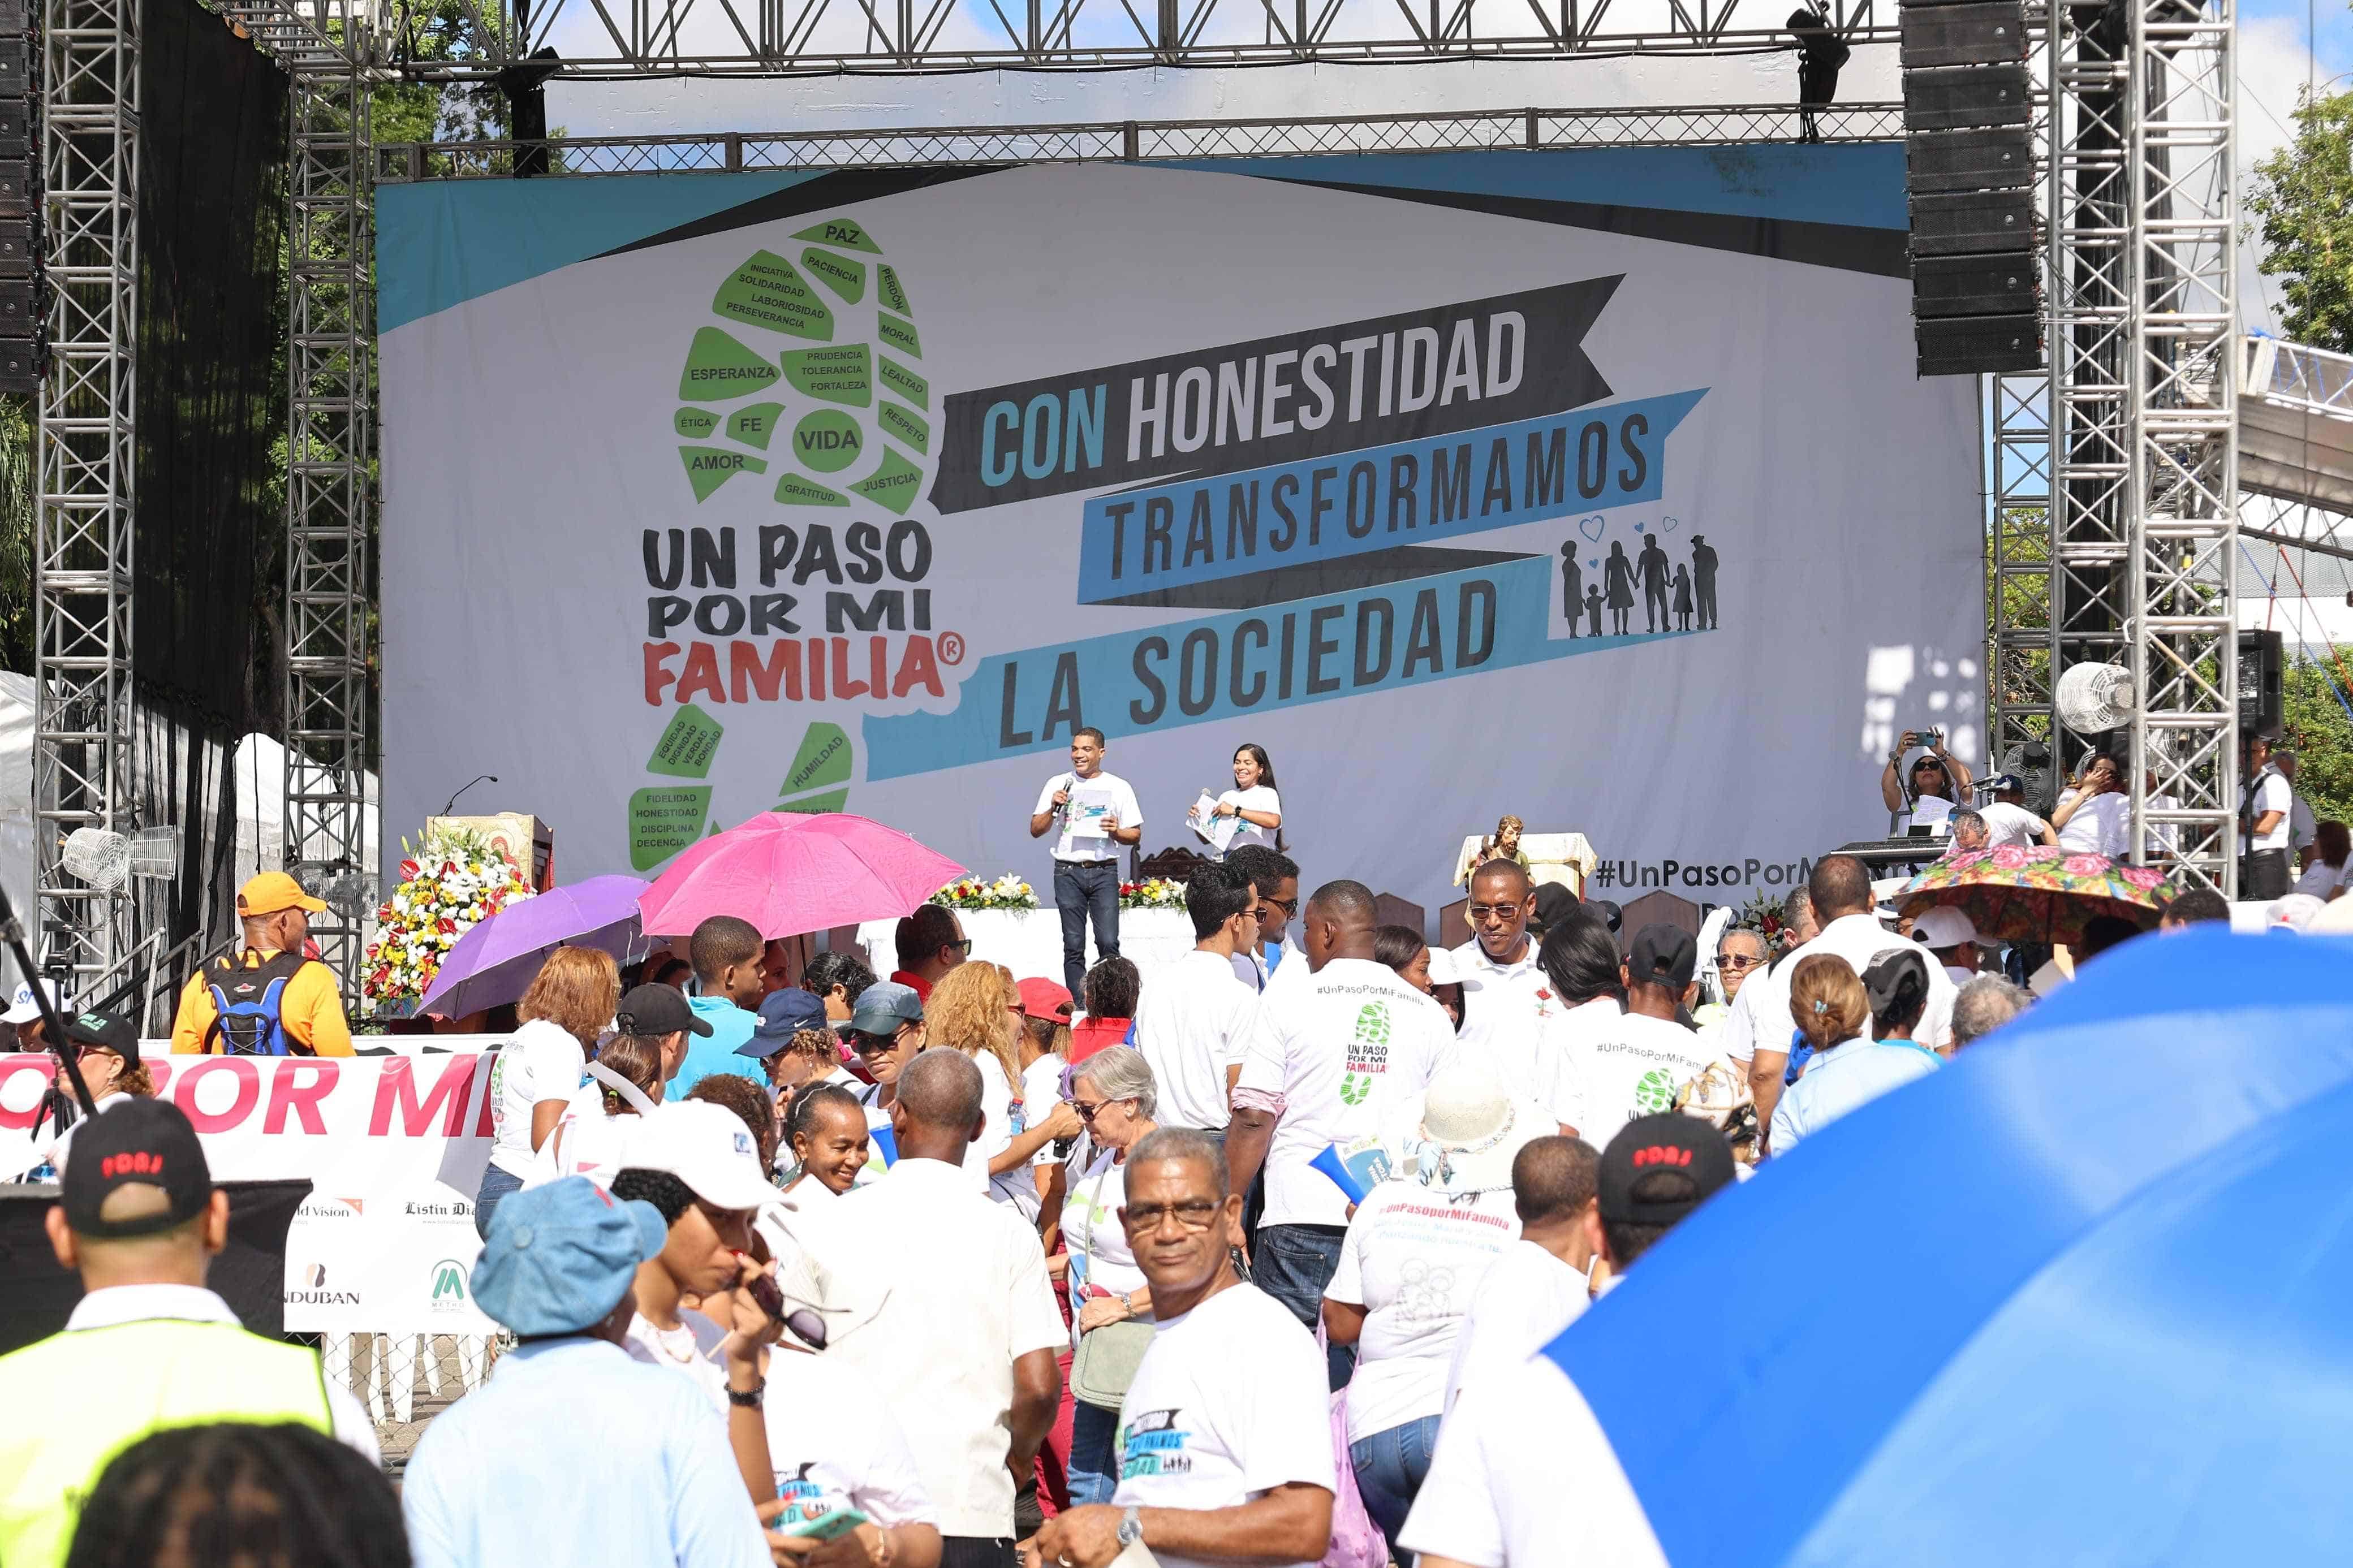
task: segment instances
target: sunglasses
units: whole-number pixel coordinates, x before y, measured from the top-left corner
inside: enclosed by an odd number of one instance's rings
[[[1745,971],[1761,964],[1765,961],[1759,958],[1742,955],[1729,955],[1719,953],[1717,959],[1718,968]]]
[[[1269,907],[1281,911],[1287,920],[1295,914],[1298,905],[1297,900],[1288,900],[1269,897],[1262,897],[1261,902],[1263,907]]]

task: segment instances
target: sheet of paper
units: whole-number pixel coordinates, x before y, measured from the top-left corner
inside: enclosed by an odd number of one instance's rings
[[[1082,781],[1073,787],[1068,808],[1068,837],[1074,838],[1103,838],[1109,831],[1105,824],[1115,809],[1115,796],[1109,785]]]
[[[1220,817],[1214,815],[1219,802],[1205,789],[1188,812],[1188,823],[1196,833],[1221,855],[1229,849],[1244,825],[1239,816]]]

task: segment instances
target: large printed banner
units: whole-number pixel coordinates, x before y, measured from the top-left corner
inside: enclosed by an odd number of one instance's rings
[[[413,822],[478,773],[560,830],[567,875],[657,868],[697,837],[765,810],[856,810],[910,830],[982,872],[1049,869],[1027,821],[1081,724],[1099,727],[1143,804],[1146,847],[1192,842],[1182,812],[1247,741],[1272,753],[1291,843],[1313,883],[1343,875],[1437,903],[1461,839],[1509,813],[1597,846],[1603,897],[1664,886],[1712,903],[1786,886],[1826,846],[1885,833],[1876,770],[1894,733],[1934,726],[1975,747],[1982,623],[1975,383],[1914,379],[1901,149],[1892,145],[1637,150],[408,184],[380,191],[387,809]]]
[[[473,1229],[473,1200],[490,1149],[492,1062],[490,1039],[443,1037],[452,1052],[344,1058],[145,1056],[159,1093],[185,1110],[200,1136],[216,1181],[310,1179],[313,1189],[290,1228],[284,1301],[285,1326],[295,1331],[487,1334],[497,1329],[473,1307],[470,1276],[481,1245]],[[20,1173],[32,1163],[35,1110],[57,1068],[49,1056],[0,1055],[0,1173]]]

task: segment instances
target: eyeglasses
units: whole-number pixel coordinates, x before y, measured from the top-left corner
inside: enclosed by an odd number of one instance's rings
[[[1261,906],[1269,906],[1282,912],[1286,920],[1295,914],[1298,905],[1297,900],[1286,900],[1276,898],[1267,897],[1261,900]]]
[[[1089,1103],[1074,1099],[1068,1102],[1083,1123],[1092,1126],[1096,1116],[1110,1101]]]
[[[1518,912],[1525,907],[1521,903],[1503,905],[1487,905],[1474,904],[1468,907],[1467,913],[1471,920],[1476,921],[1491,919],[1507,919]]]
[[[974,944],[974,939],[967,937],[942,945],[955,949],[960,953],[968,957]]]
[[[1122,1209],[1122,1223],[1129,1232],[1147,1233],[1157,1230],[1165,1218],[1174,1215],[1183,1229],[1196,1232],[1208,1229],[1224,1206],[1217,1202],[1196,1200],[1172,1205],[1136,1205]]]
[[[1757,957],[1718,952],[1717,963],[1719,969],[1745,971],[1761,964],[1765,961]]]

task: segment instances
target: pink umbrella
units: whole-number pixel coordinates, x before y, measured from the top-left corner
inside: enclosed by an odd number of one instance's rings
[[[910,913],[944,885],[966,874],[966,868],[902,833],[857,815],[768,812],[689,847],[638,899],[642,928],[648,935],[683,935],[712,916],[729,915],[749,921],[769,940]]]

